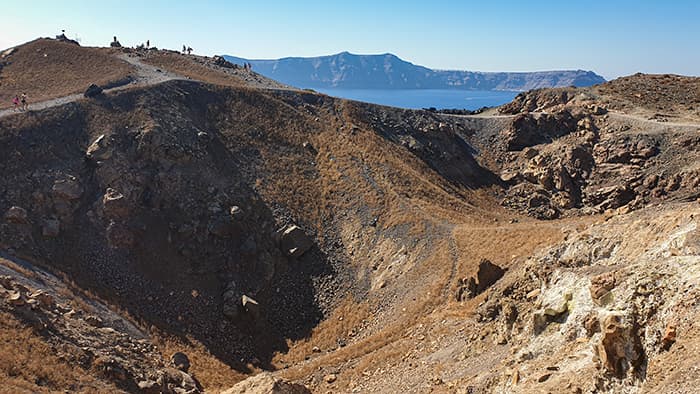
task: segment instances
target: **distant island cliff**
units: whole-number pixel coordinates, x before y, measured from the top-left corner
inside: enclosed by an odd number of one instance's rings
[[[605,82],[604,78],[592,71],[574,70],[527,72],[486,72],[435,70],[407,62],[392,54],[372,55],[359,55],[344,52],[334,55],[307,58],[291,57],[273,60],[254,60],[225,55],[228,61],[238,64],[250,63],[255,71],[265,76],[296,87],[305,88],[381,89],[441,89],[522,91],[539,88],[572,86],[583,87]]]

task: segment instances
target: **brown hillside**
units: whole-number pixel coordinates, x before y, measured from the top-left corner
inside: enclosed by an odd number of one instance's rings
[[[523,93],[498,113],[457,116],[384,107],[289,89],[244,70],[216,65],[214,59],[154,50],[97,50],[72,46],[90,62],[127,57],[140,81],[92,99],[73,99],[28,113],[0,115],[0,206],[0,273],[0,305],[8,317],[7,331],[56,348],[64,358],[47,359],[56,371],[80,362],[74,379],[84,379],[83,389],[113,387],[134,393],[140,387],[156,392],[220,390],[261,371],[304,385],[314,392],[438,392],[461,393],[512,392],[692,392],[696,386],[699,271],[697,133],[700,128],[677,81],[635,76],[595,88],[540,90]],[[31,368],[14,378],[21,389],[43,391],[36,360],[48,347],[21,355]],[[650,116],[665,103],[674,103],[674,120]],[[637,89],[652,95],[638,104],[627,96]],[[58,52],[67,43],[38,41]],[[50,378],[51,388],[64,389],[64,380]],[[187,353],[191,367],[178,355],[169,361],[173,352]],[[51,293],[51,303],[38,289]]]
[[[90,84],[106,85],[125,79],[133,69],[129,64],[113,56],[114,52],[107,49],[95,48],[83,48],[75,44],[46,39],[39,39],[15,48],[0,60],[0,108],[11,108],[13,95],[27,94],[31,103],[76,93],[83,93]]]

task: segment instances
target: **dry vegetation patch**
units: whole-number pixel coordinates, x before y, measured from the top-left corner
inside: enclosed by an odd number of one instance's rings
[[[100,381],[93,377],[90,372],[77,365],[70,364],[56,356],[56,351],[45,339],[26,326],[11,314],[4,312],[0,312],[0,379],[3,383],[3,387],[0,392],[15,393],[45,393],[63,391],[93,393],[107,393],[120,392],[117,388]]]
[[[31,103],[83,92],[92,83],[103,85],[126,78],[134,70],[131,65],[115,57],[110,49],[88,48],[73,44],[46,39],[38,39],[16,48],[13,53],[0,60],[4,64],[0,69],[0,108],[8,108],[12,106],[12,97],[26,92]]]

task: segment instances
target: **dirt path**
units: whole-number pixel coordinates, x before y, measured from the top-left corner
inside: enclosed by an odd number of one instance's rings
[[[165,82],[171,80],[186,80],[188,78],[163,70],[158,69],[155,67],[144,63],[137,57],[124,53],[116,56],[120,59],[129,63],[135,67],[135,74],[132,79],[120,85],[104,90],[105,93],[114,92],[134,87],[149,86]],[[76,101],[84,97],[82,93],[78,93],[39,102],[30,103],[28,111],[35,111],[57,106]],[[23,113],[14,110],[13,108],[0,110],[0,118],[14,114]]]
[[[700,128],[700,123],[686,122],[676,122],[660,121],[648,118],[644,116],[640,115],[629,114],[617,112],[608,112],[611,118],[623,119],[630,120],[647,124],[651,124],[656,125],[662,127],[693,127]]]

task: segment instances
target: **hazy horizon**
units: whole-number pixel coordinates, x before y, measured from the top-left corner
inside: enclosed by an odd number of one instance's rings
[[[700,27],[695,19],[700,13],[700,3],[682,1],[666,4],[650,1],[588,2],[584,4],[548,4],[542,1],[522,2],[460,3],[438,1],[428,4],[416,1],[378,3],[364,0],[346,4],[316,1],[283,2],[277,1],[261,3],[212,1],[198,3],[154,1],[146,3],[131,0],[118,3],[98,4],[69,1],[59,2],[37,1],[13,4],[0,15],[4,30],[0,43],[0,48],[7,48],[41,37],[53,37],[63,29],[70,38],[78,38],[83,46],[107,46],[115,34],[124,46],[135,46],[146,41],[159,48],[179,49],[185,44],[194,48],[195,53],[206,55],[225,54],[251,59],[269,59],[324,56],[346,51],[356,54],[394,54],[406,61],[433,69],[493,72],[523,72],[578,69],[594,71],[609,80],[638,72],[700,76],[700,52],[691,51],[700,35]]]

